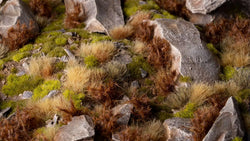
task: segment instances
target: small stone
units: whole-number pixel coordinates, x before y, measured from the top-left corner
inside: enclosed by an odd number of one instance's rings
[[[70,45],[74,43],[74,40],[70,38],[68,38],[68,42]]]
[[[22,67],[23,67],[25,72],[29,72],[29,66],[25,61],[22,65]]]
[[[146,71],[141,68],[139,68],[141,73],[141,77],[144,78],[146,78],[148,74]]]
[[[53,118],[53,120],[49,120],[45,122],[47,123],[46,127],[52,127],[56,125],[58,123],[59,117],[56,113]]]
[[[60,128],[57,132],[54,138],[54,141],[71,141],[88,140],[92,140],[92,139],[95,134],[94,125],[92,120],[89,116],[83,115],[79,116],[76,116],[71,119],[73,120],[69,122],[68,125],[65,125]]]
[[[192,134],[190,130],[191,126],[191,122],[190,119],[180,118],[172,118],[170,119],[166,119],[163,124],[167,132],[167,141],[193,141],[192,136]]]
[[[72,52],[71,54],[71,51],[67,49],[64,49],[64,50],[69,57],[70,58],[75,58],[75,56],[74,56]]]
[[[21,94],[21,99],[29,99],[33,96],[33,92],[31,91],[24,91],[22,95]]]
[[[67,32],[63,33],[63,35],[73,36],[73,33],[71,32]]]
[[[119,52],[119,53],[114,56],[113,61],[117,61],[118,62],[126,65],[132,62],[132,58],[129,52],[123,49]]]
[[[207,15],[201,14],[197,14],[199,13],[195,14],[191,14],[190,17],[189,21],[196,25],[199,25],[204,26],[210,23],[214,20],[215,17],[211,15],[205,14]]]
[[[131,81],[131,86],[129,87],[136,89],[137,89],[141,86],[139,86],[139,82],[136,80],[132,82]]]
[[[61,62],[68,62],[69,60],[69,58],[68,57],[64,55],[64,57],[63,55],[60,59]]]
[[[16,76],[22,76],[26,74],[24,71],[18,71],[20,72],[16,73]]]
[[[42,99],[44,100],[48,98],[51,98],[57,95],[59,92],[58,90],[53,90],[49,92],[48,95],[47,95]]]

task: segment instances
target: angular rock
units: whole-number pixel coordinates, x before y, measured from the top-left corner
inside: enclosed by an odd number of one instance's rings
[[[64,50],[69,57],[70,58],[75,59],[75,55],[74,57],[73,53],[71,53],[71,51],[67,49],[64,49]]]
[[[139,69],[141,73],[141,77],[143,78],[147,77],[148,73],[144,70],[141,68],[139,68]]]
[[[196,25],[199,25],[204,26],[210,23],[214,20],[215,17],[211,15],[205,14],[207,15],[201,14],[190,14],[190,18],[189,21]]]
[[[236,137],[244,137],[245,131],[244,133],[244,128],[242,122],[242,120],[240,116],[240,113],[237,102],[233,97],[230,97],[223,108],[220,112],[220,114],[215,121],[211,128],[207,134],[204,138],[203,141],[218,141],[216,140],[223,141],[231,141]]]
[[[113,57],[113,61],[116,61],[122,64],[125,64],[126,65],[132,62],[132,58],[129,52],[129,51],[122,49],[121,49],[119,53],[118,53]]]
[[[132,81],[130,87],[136,89],[140,87],[139,83],[136,79],[135,81]]]
[[[30,99],[32,97],[33,93],[32,91],[24,91],[21,97],[21,99]]]
[[[48,98],[51,98],[57,95],[59,92],[58,90],[53,90],[49,92],[48,95],[47,95],[42,99],[44,100]]]
[[[74,117],[73,116],[72,121],[69,122],[68,125],[65,125],[60,128],[56,134],[54,138],[54,141],[73,141],[86,140],[93,139],[91,138],[95,135],[94,126],[93,122],[89,116],[82,115],[80,116]]]
[[[8,107],[6,108],[1,111],[0,112],[0,119],[5,116],[10,112],[11,108],[12,107]]]
[[[171,19],[156,19],[155,21],[151,21],[151,24],[155,25],[155,36],[165,39],[171,44],[171,53],[173,57],[171,70],[176,72],[178,74],[180,73],[185,76],[191,77],[191,79],[197,82],[204,81],[208,82],[212,82],[218,79],[220,67],[219,63],[217,61],[211,52],[203,45],[201,41],[199,32],[193,24],[189,22],[179,19],[175,20]]]
[[[167,132],[167,141],[193,141],[192,136],[192,134],[190,130],[191,126],[191,121],[189,119],[181,118],[172,118],[170,119],[166,119],[163,124]]]
[[[124,97],[123,100],[124,104],[121,104],[113,108],[113,113],[114,115],[118,115],[118,114],[122,116],[117,120],[117,122],[120,126],[121,125],[127,125],[129,121],[133,107],[133,105],[129,103],[125,103],[129,100],[127,97]]]
[[[228,0],[186,0],[186,5],[187,9],[188,9],[193,13],[197,13],[206,14],[214,10],[219,7]]]
[[[98,32],[107,33],[108,35],[108,31],[113,28],[122,25],[124,25],[124,19],[122,10],[121,5],[121,1],[119,0],[64,0],[66,8],[66,10],[70,13],[75,10],[74,4],[80,4],[80,11],[79,15],[78,15],[80,19],[84,20],[84,21],[86,25],[85,29],[86,29],[92,32]]]
[[[20,23],[20,25],[24,25],[28,28],[32,28],[30,26],[30,22],[34,23],[33,24],[32,29],[31,29],[33,34],[37,34],[39,31],[39,27],[35,20],[34,16],[31,11],[25,4],[22,0],[8,0],[0,9],[0,35],[5,38],[9,37],[8,36],[8,31],[10,28],[14,28],[15,29],[17,27],[17,23]],[[23,40],[27,40],[29,39],[25,39]]]

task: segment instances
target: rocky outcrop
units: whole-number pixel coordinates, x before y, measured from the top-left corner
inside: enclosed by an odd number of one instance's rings
[[[171,71],[177,71],[177,73],[181,72],[182,75],[190,77],[193,80],[197,82],[203,81],[208,82],[212,82],[218,79],[219,71],[220,67],[219,64],[210,51],[202,43],[199,32],[193,24],[189,22],[179,19],[175,20],[171,19],[157,19],[150,23],[155,25],[155,36],[165,39],[171,44],[171,49],[173,58]]]
[[[107,33],[108,35],[108,31],[113,28],[122,25],[124,25],[124,19],[121,6],[121,1],[119,0],[65,0],[65,2],[66,10],[70,12],[70,11],[74,11],[75,9],[74,5],[79,4],[81,9],[80,10],[79,17],[84,21],[86,25],[85,29],[86,29],[92,32],[98,32]]]
[[[65,125],[60,128],[56,134],[54,138],[55,141],[72,141],[87,140],[91,140],[95,133],[94,129],[94,125],[93,122],[89,116],[81,115],[82,116],[73,117],[71,122],[68,123],[68,125]]]
[[[228,0],[186,0],[186,7],[193,13],[197,13],[206,14],[214,10],[219,7]]]
[[[244,137],[244,130],[241,117],[240,116],[240,112],[238,108],[237,101],[232,97],[230,97],[223,108],[220,112],[220,114],[215,121],[213,125],[206,136],[204,137],[203,141],[231,141],[236,137]]]
[[[22,0],[8,0],[0,9],[0,34],[2,37],[3,38],[8,38],[8,33],[10,28],[16,29],[19,23],[19,26],[25,27],[33,32],[31,33],[34,34],[35,34],[39,32],[39,28],[37,23],[35,22],[34,17],[34,16],[30,10],[25,4]],[[20,38],[24,38],[23,35],[22,37],[18,37]],[[29,40],[27,39],[22,39],[25,40]],[[31,25],[32,23],[32,27]]]
[[[167,141],[192,141],[192,134],[190,130],[191,126],[191,121],[189,119],[181,118],[171,118],[173,119],[169,119],[165,120],[163,124],[167,132]]]

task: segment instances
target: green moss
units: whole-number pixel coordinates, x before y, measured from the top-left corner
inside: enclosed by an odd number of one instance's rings
[[[161,8],[152,0],[147,0],[147,2],[146,0],[147,4],[140,5],[140,10],[147,10],[147,11],[155,9],[153,10],[158,10]]]
[[[165,111],[160,111],[162,112],[158,112],[156,115],[156,116],[159,120],[163,122],[164,121],[169,118],[172,118],[173,116],[174,115]]]
[[[126,0],[124,4],[124,12],[127,17],[129,17],[135,14],[137,11],[139,7],[139,0]]]
[[[89,32],[81,28],[73,28],[75,29],[71,29],[67,30],[70,32],[74,32],[81,36],[82,39],[88,39],[90,36]]]
[[[242,141],[244,140],[240,137],[236,137],[231,141]]]
[[[188,118],[193,118],[193,114],[196,109],[196,105],[193,103],[188,103],[185,107],[185,108],[178,112],[174,114],[175,117]]]
[[[146,78],[144,82],[145,82],[145,84],[150,86],[154,84],[155,83],[151,80],[147,78]]]
[[[2,87],[2,92],[7,95],[12,96],[17,95],[24,92],[25,91],[31,91],[38,85],[42,82],[42,79],[37,77],[31,77],[27,75],[24,75],[19,77],[14,74],[10,74],[7,78],[7,84]]]
[[[55,40],[55,44],[61,46],[63,46],[67,44],[67,38],[66,38],[62,36],[61,37],[57,37]]]
[[[63,75],[63,73],[61,72],[57,73],[56,72],[56,77],[59,81]]]
[[[94,43],[102,41],[111,41],[111,37],[101,34],[96,33],[92,33],[94,34],[91,34],[90,38],[92,39],[91,43]]]
[[[2,70],[5,63],[5,61],[1,59],[0,62],[0,70]]]
[[[31,56],[31,53],[29,52],[20,52],[16,54],[11,58],[15,61],[18,62],[22,59],[26,57]]]
[[[85,56],[84,61],[85,65],[89,68],[90,68],[98,66],[99,63],[96,57],[92,55],[90,55],[86,57]]]
[[[148,63],[144,58],[143,56],[135,56],[137,57],[133,57],[132,62],[129,64],[127,66],[129,74],[134,78],[141,78],[141,73],[140,68],[141,68],[147,72],[147,73],[152,74],[154,71],[153,67],[149,64]]]
[[[0,81],[4,79],[5,77],[5,75],[4,74],[0,72]]]
[[[41,35],[36,38],[35,42],[36,44],[45,43],[51,41],[49,42],[54,42],[54,39],[57,38],[57,37],[62,35],[62,33],[57,31],[54,31],[50,32],[43,32]]]
[[[209,43],[206,45],[209,50],[216,55],[219,55],[220,53],[214,46],[212,43]]]
[[[64,14],[63,14],[59,16],[57,20],[56,18],[56,20],[52,22],[48,25],[42,30],[43,32],[47,31],[51,31],[63,29],[64,27],[64,23],[63,25],[64,20],[64,16],[65,18]]]
[[[152,18],[153,20],[161,18],[171,19],[175,19],[177,18],[173,15],[172,15],[166,11],[163,11],[162,14],[154,13]]]
[[[192,81],[191,77],[187,76],[183,76],[181,75],[179,79],[180,82],[191,82]]]
[[[62,62],[59,62],[55,64],[55,67],[56,71],[60,71],[64,69],[66,67],[66,63]]]
[[[55,11],[57,15],[61,15],[65,13],[65,5],[63,4],[61,4],[59,5],[52,10]]]
[[[19,52],[24,52],[31,51],[33,49],[33,45],[32,44],[28,44],[24,46],[20,49],[19,48]]]
[[[66,55],[66,53],[63,48],[64,47],[55,47],[54,49],[50,51],[47,55],[50,57],[61,57],[65,55]]]
[[[227,81],[227,80],[231,79],[234,75],[236,71],[234,67],[230,66],[227,66],[223,68],[223,74],[220,75],[222,79]]]
[[[19,109],[23,109],[21,108],[25,107],[26,103],[27,100],[22,100],[14,101],[10,100],[6,100],[1,102],[0,103],[0,111],[6,108],[11,107],[11,110],[13,110],[9,113],[7,114],[10,114],[16,111],[17,105]]]
[[[79,93],[81,94],[75,94],[73,91],[69,90],[65,90],[63,93],[63,95],[66,99],[71,100],[72,100],[74,104],[77,109],[80,109],[82,105],[81,105],[83,98],[84,100],[85,94]]]
[[[54,42],[49,41],[45,43],[44,43],[41,50],[43,52],[46,54],[50,52],[52,49],[53,51],[53,49],[55,46]]]
[[[11,73],[17,73],[18,72],[17,68],[13,67],[11,70]]]
[[[47,95],[50,91],[55,90],[56,90],[60,89],[61,85],[59,80],[46,80],[45,82],[34,89],[34,93],[32,97],[33,100],[38,100],[42,98]]]

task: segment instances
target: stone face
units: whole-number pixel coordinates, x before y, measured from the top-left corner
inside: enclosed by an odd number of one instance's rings
[[[242,122],[242,120],[240,116],[240,110],[239,112],[237,101],[232,97],[230,97],[223,108],[220,112],[220,114],[215,121],[213,125],[207,134],[204,138],[203,141],[231,141],[236,137],[244,137],[245,131],[244,133],[244,128]]]
[[[79,15],[84,21],[86,25],[85,29],[86,29],[92,32],[98,32],[107,33],[108,35],[108,31],[113,28],[120,25],[124,25],[124,19],[121,6],[121,1],[119,0],[65,0],[65,4],[67,12],[68,11],[73,11],[74,9],[74,4],[80,4],[81,12]]]
[[[163,124],[167,132],[167,141],[193,141],[192,136],[192,134],[189,129],[191,128],[191,121],[189,119],[181,118],[171,118],[173,119],[169,119],[165,120]]]
[[[94,125],[93,122],[89,116],[81,115],[82,116],[73,117],[71,122],[68,123],[68,125],[65,125],[60,128],[56,134],[54,138],[55,141],[74,141],[85,140],[89,140],[93,137],[95,133],[94,129]]]
[[[197,13],[206,14],[214,10],[219,7],[228,0],[186,0],[186,5],[187,9],[188,9],[193,13]]]
[[[205,14],[207,15],[201,14],[190,14],[190,18],[189,21],[196,25],[199,25],[204,26],[210,23],[214,20],[215,17],[211,15]]]
[[[33,93],[32,91],[24,91],[21,97],[23,99],[30,99],[32,97]]]
[[[30,26],[30,22],[32,22],[34,26],[33,26],[32,30],[34,34],[38,33],[39,32],[39,28],[37,23],[35,22],[34,17],[34,16],[30,10],[25,4],[22,0],[10,0],[6,2],[5,5],[0,8],[0,35],[3,37],[7,37],[8,35],[8,30],[11,28],[16,28],[16,26],[18,22],[22,25],[24,24],[28,29]]]
[[[174,20],[170,19],[158,19],[150,23],[155,25],[155,36],[165,39],[171,44],[171,53],[173,57],[172,67],[171,70],[180,73],[184,76],[192,77],[190,78],[197,82],[203,81],[212,82],[218,79],[219,71],[220,67],[219,64],[210,51],[203,45],[201,41],[199,32],[193,24],[189,22],[185,21],[181,19]]]

